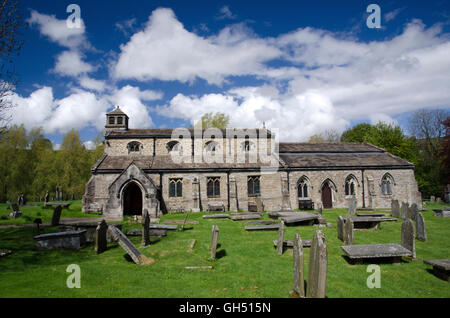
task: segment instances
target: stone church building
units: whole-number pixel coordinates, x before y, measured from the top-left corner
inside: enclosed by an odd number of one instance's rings
[[[275,142],[274,134],[265,128],[253,129],[128,129],[128,116],[118,107],[106,115],[105,153],[92,168],[92,176],[88,182],[83,200],[83,212],[102,211],[106,218],[120,218],[125,215],[140,215],[146,208],[152,216],[179,211],[248,211],[255,203],[256,197],[260,198],[266,211],[295,210],[312,202],[316,209],[320,203],[324,208],[346,208],[350,199],[356,196],[358,208],[390,208],[392,198],[422,207],[421,197],[414,174],[414,165],[371,144],[347,143],[295,143]]]

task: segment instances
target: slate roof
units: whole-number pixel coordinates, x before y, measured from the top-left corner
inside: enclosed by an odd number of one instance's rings
[[[282,153],[331,153],[335,152],[340,153],[369,152],[384,152],[384,149],[375,146],[367,143],[293,143],[279,142],[279,152]]]
[[[119,107],[118,105],[114,110],[106,114],[109,115],[126,115],[124,116],[128,117]]]

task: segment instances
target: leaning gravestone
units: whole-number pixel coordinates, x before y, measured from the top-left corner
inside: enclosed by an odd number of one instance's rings
[[[97,226],[94,238],[95,240],[95,247],[94,249],[97,254],[100,254],[107,250],[107,234],[108,226],[104,219],[99,222],[98,221],[98,226]]]
[[[357,200],[355,196],[351,196],[353,197],[349,200],[348,215],[352,215],[351,216],[355,215],[357,206]]]
[[[344,225],[344,243],[347,245],[353,245],[354,239],[354,227],[353,220],[349,218],[347,218]]]
[[[283,253],[284,234],[284,230],[285,224],[284,226],[284,221],[281,221],[281,223],[278,230],[278,236],[277,247],[277,251],[278,255],[282,255]]]
[[[154,262],[154,260],[143,255],[136,247],[118,228],[114,226],[108,225],[108,229],[113,239],[119,243],[119,244],[127,253],[130,256],[134,263],[144,265],[148,265]]]
[[[216,257],[216,253],[218,240],[219,228],[217,225],[213,225],[212,228],[211,240],[210,249],[210,253],[211,259],[215,259]]]
[[[411,252],[412,254],[412,258],[416,258],[415,247],[415,243],[414,226],[412,220],[409,219],[405,219],[402,224],[401,239],[401,246],[405,248]]]
[[[150,216],[147,209],[145,209],[144,212],[144,214],[142,218],[142,241],[141,245],[143,246],[147,246],[150,245],[150,233],[149,235],[150,229]]]
[[[339,240],[344,241],[344,227],[345,221],[343,217],[341,216],[339,216],[337,222],[337,235]]]
[[[299,234],[297,232],[294,237],[293,258],[293,284],[294,282],[293,292],[291,292],[291,297],[298,297],[303,298],[305,297],[304,274],[304,263],[303,244]]]
[[[400,218],[400,208],[399,201],[397,200],[392,200],[391,203],[391,209],[392,217],[399,218]]]
[[[57,226],[59,225],[62,209],[62,208],[59,204],[54,210],[51,223],[51,226]]]
[[[402,202],[401,209],[401,218],[403,219],[407,219],[408,217],[408,204],[404,202]]]
[[[425,221],[423,216],[422,213],[418,212],[416,215],[415,222],[416,220],[416,238],[419,240],[423,241],[427,241],[427,235],[425,225]]]
[[[326,292],[327,263],[327,248],[326,243],[325,236],[323,232],[319,230],[315,232],[312,242],[310,253],[309,264],[309,269],[306,296],[308,298],[325,298]]]
[[[187,211],[183,222],[181,226],[181,231],[184,231],[184,228],[188,217],[188,213]]]

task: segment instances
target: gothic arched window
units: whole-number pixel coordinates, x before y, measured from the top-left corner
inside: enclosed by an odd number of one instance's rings
[[[128,143],[127,147],[128,151],[128,153],[134,153],[138,152],[142,149],[142,145],[141,143],[136,141],[131,141],[133,142]]]
[[[350,175],[346,178],[345,183],[345,195],[356,195],[356,188],[357,182],[356,178],[352,175]]]
[[[394,183],[393,180],[392,176],[389,174],[385,174],[382,179],[381,182],[381,193],[384,195],[392,195],[392,187]]]

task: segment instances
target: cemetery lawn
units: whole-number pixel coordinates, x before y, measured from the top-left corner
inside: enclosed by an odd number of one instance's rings
[[[190,213],[188,220],[197,220],[200,224],[187,224],[184,231],[168,231],[166,237],[152,237],[150,247],[140,247],[141,237],[130,237],[131,241],[148,257],[154,258],[155,262],[148,266],[137,265],[128,259],[124,250],[116,243],[109,243],[107,251],[99,255],[95,255],[92,243],[78,251],[59,250],[49,251],[36,251],[33,236],[37,234],[34,227],[0,229],[0,249],[13,250],[11,255],[0,258],[0,297],[100,297],[223,298],[287,298],[293,286],[292,272],[293,262],[293,249],[286,249],[282,255],[278,256],[272,241],[277,239],[277,231],[244,231],[245,221],[233,221],[229,219],[202,219],[203,213]],[[379,264],[381,269],[381,288],[368,289],[366,282],[371,273],[366,272],[368,264],[348,265],[340,246],[344,244],[337,239],[336,223],[338,215],[346,215],[346,209],[324,210],[323,216],[333,227],[320,229],[325,233],[328,253],[328,263],[326,296],[332,298],[346,297],[350,298],[439,297],[450,298],[450,285],[430,272],[431,266],[424,264],[422,260],[445,258],[450,258],[450,219],[434,217],[432,209],[444,206],[430,203],[424,213],[429,242],[416,241],[417,260],[404,259],[401,264]],[[381,223],[381,230],[355,231],[354,244],[401,243],[401,221]],[[313,226],[286,226],[285,239],[293,240],[295,233],[300,233],[302,239],[309,240],[318,228]],[[78,264],[81,269],[81,289],[67,289],[66,281],[70,274],[65,271],[69,264]],[[212,224],[220,228],[216,260],[209,260],[209,248]],[[30,217],[35,217],[39,211],[44,222],[49,221],[52,209],[30,208]],[[63,209],[63,217],[69,215],[82,215],[79,201],[75,201],[69,211]],[[162,220],[184,220],[184,214],[163,215]],[[131,228],[140,228],[140,224],[123,222],[124,234]],[[187,270],[184,266],[213,266],[213,269]],[[309,248],[305,248],[305,279],[307,279]],[[57,228],[46,227],[44,233],[57,232]],[[0,215],[6,214],[3,204],[0,208]],[[193,239],[197,240],[193,248],[189,249]],[[24,213],[28,215],[28,209],[23,208]],[[269,219],[266,213],[263,219]]]

